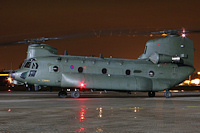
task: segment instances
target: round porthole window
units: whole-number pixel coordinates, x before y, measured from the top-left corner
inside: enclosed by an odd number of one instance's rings
[[[102,71],[103,74],[106,74],[107,73],[107,69],[105,68],[103,68]]]
[[[126,75],[130,75],[131,73],[132,72],[128,69],[125,71]]]
[[[58,66],[54,66],[53,69],[54,72],[57,72],[59,70]]]
[[[78,70],[79,73],[82,73],[83,71],[83,67],[79,67]]]
[[[154,72],[155,71],[149,71],[149,76],[152,77],[155,75]]]

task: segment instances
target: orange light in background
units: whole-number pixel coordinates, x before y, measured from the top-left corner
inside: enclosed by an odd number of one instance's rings
[[[185,80],[184,83],[189,85],[190,84],[190,80]]]
[[[163,34],[160,36],[166,37],[167,35],[168,34]]]
[[[11,79],[13,78],[9,77],[6,79],[10,82],[13,80]]]
[[[200,83],[200,79],[196,78],[196,79],[191,80],[191,84],[199,85]]]
[[[200,72],[197,72],[198,75],[200,75]]]

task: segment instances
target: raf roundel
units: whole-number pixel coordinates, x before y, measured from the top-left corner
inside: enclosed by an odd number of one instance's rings
[[[70,69],[74,69],[74,66],[72,65],[71,64]]]

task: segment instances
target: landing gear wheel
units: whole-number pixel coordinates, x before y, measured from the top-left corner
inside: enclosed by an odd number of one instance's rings
[[[62,98],[66,98],[67,96],[67,92],[65,91],[60,91],[58,94],[59,97]]]
[[[31,85],[27,87],[28,91],[32,91],[32,86]]]
[[[154,91],[150,91],[149,93],[148,91],[148,96],[151,97],[155,97],[155,92]]]
[[[164,95],[166,98],[170,98],[172,95],[172,93],[171,92],[167,90],[164,94]]]
[[[75,91],[71,92],[71,97],[74,98],[79,98],[80,96],[80,92],[78,91]]]

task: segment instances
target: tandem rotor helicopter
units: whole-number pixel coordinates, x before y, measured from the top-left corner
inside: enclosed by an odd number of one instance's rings
[[[151,35],[156,34],[167,34],[167,36],[147,41],[145,48],[144,53],[136,59],[105,58],[101,57],[75,56],[68,55],[67,52],[63,55],[57,55],[57,49],[41,42],[51,40],[64,39],[70,36],[51,38],[42,38],[20,41],[13,43],[27,43],[29,44],[26,58],[21,68],[16,70],[8,75],[13,79],[12,84],[19,85],[23,84],[27,87],[30,86],[34,86],[36,91],[42,87],[40,86],[57,87],[63,88],[57,95],[62,98],[67,98],[67,91],[65,90],[71,91],[71,97],[76,98],[80,98],[80,92],[86,90],[122,91],[130,93],[137,91],[148,92],[148,97],[154,97],[156,92],[166,90],[164,95],[167,99],[172,95],[169,89],[177,85],[185,80],[190,75],[194,72],[194,54],[193,41],[185,36],[186,33],[193,32],[200,32],[200,31],[170,30],[163,31],[149,32],[142,33],[129,31],[125,34],[131,35],[142,34],[147,34]],[[106,35],[110,34],[108,31],[100,32]],[[73,35],[69,37],[74,38],[79,37],[79,35]],[[86,36],[87,36],[92,34],[83,34]]]

